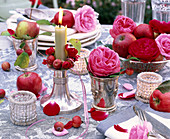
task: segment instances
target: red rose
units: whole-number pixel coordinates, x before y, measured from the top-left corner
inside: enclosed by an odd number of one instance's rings
[[[170,33],[170,21],[167,23],[164,21],[161,22],[155,19],[152,20],[151,21],[150,19],[149,24],[152,28],[154,32],[159,33]]]
[[[67,49],[68,55],[68,57],[71,58],[75,58],[76,54],[77,56],[78,50],[74,48],[69,48]]]
[[[55,53],[55,49],[52,47],[50,47],[50,48],[46,50],[46,55],[51,55]]]
[[[128,50],[129,54],[140,59],[141,61],[145,62],[149,62],[157,58],[160,54],[159,48],[158,48],[156,43],[155,40],[147,38],[143,38],[139,39],[131,43],[131,45],[130,45]]]
[[[73,67],[71,63],[72,62],[67,61],[64,61],[62,65],[62,68],[67,69],[71,69],[69,68]]]

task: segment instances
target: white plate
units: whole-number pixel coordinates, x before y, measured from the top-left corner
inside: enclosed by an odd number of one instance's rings
[[[88,46],[96,42],[101,36],[101,31],[95,39],[92,39],[86,42],[81,44],[81,48],[82,47]],[[38,50],[47,50],[47,49],[51,47],[49,46],[50,47],[44,46],[46,47],[42,46],[38,46]]]
[[[80,41],[82,44],[96,38],[99,36],[100,32],[96,32],[98,33],[93,36],[89,37],[85,39],[80,40]],[[38,41],[38,45],[45,46],[55,46],[55,44],[56,43],[52,42]],[[70,45],[72,43],[66,42]]]

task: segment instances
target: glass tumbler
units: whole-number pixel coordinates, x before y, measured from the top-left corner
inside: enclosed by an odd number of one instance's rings
[[[121,4],[122,12],[123,15],[130,18],[138,25],[143,23],[144,22],[145,8],[146,4],[146,0],[121,0]]]

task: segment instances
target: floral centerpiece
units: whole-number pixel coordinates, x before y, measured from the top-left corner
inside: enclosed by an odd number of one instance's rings
[[[87,64],[87,69],[89,72],[91,80],[91,89],[93,96],[94,100],[92,106],[96,109],[102,111],[113,111],[116,109],[116,105],[114,101],[118,90],[118,78],[120,74],[121,76],[121,70],[119,57],[117,53],[113,50],[110,49],[110,48],[102,46],[99,46],[90,53],[89,58]]]
[[[137,26],[135,22],[131,19],[127,17],[123,16],[117,16],[113,24],[113,29],[110,29],[110,35],[114,38],[112,46],[113,50],[117,52],[119,54],[120,58],[123,62],[124,67],[127,68],[132,68],[136,71],[138,72],[145,71],[157,71],[163,68],[163,66],[168,62],[166,61],[170,59],[170,48],[169,44],[170,40],[170,22],[166,23],[165,21],[161,22],[155,19],[151,20],[148,24],[141,24]],[[126,60],[129,59],[130,57],[130,60]]]

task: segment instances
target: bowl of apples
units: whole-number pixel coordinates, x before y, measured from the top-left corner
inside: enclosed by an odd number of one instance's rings
[[[154,72],[160,71],[170,60],[169,46],[170,40],[170,30],[169,26],[168,25],[166,31],[163,27],[170,24],[165,22],[161,22],[155,19],[150,21],[149,24],[141,24],[137,26],[136,25],[133,21],[133,20],[129,18],[124,16],[122,17],[119,16],[120,21],[119,22],[117,18],[113,24],[113,29],[111,29],[110,33],[111,35],[114,39],[112,45],[113,50],[117,52],[118,53],[123,66],[127,69],[127,68],[132,69],[136,72],[143,72],[147,71]],[[120,25],[121,21],[123,20],[126,19],[124,23]],[[116,26],[118,31],[116,33],[114,30]],[[127,23],[125,22],[129,20]],[[128,23],[133,22],[130,24]],[[161,28],[159,27],[162,26]]]

